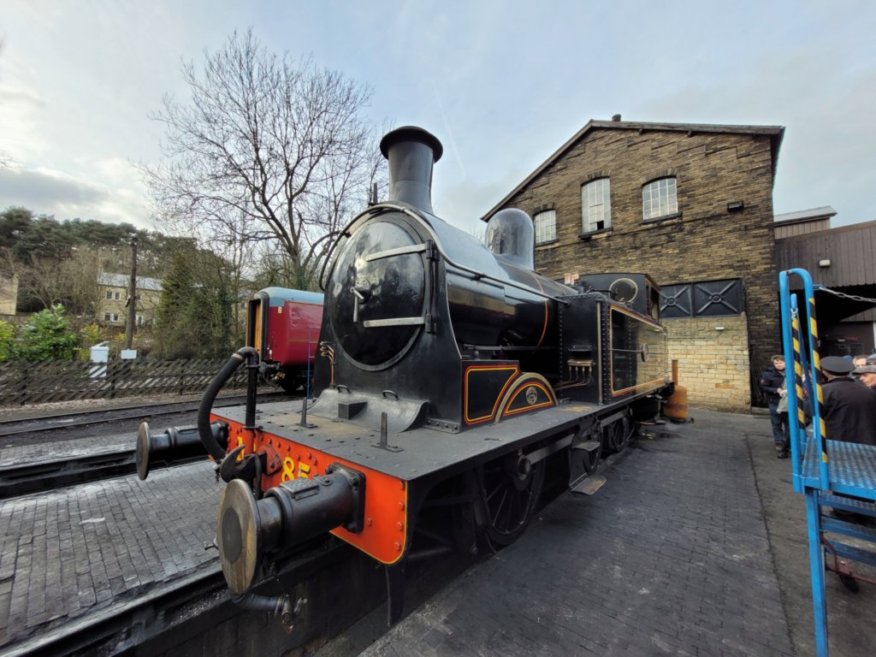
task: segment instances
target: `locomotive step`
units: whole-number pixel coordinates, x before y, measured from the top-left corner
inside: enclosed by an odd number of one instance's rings
[[[602,475],[592,475],[587,477],[582,481],[570,489],[570,492],[574,494],[581,495],[592,496],[606,483],[607,479]]]

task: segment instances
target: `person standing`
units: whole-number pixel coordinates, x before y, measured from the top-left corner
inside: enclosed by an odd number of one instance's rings
[[[785,391],[785,361],[782,355],[774,355],[771,359],[771,365],[762,374],[758,385],[767,398],[774,443],[778,458],[788,458],[788,436],[787,411],[780,413],[778,407]]]
[[[876,391],[858,383],[849,376],[853,369],[853,363],[840,357],[827,357],[821,360],[821,370],[826,380],[822,386],[825,427],[827,439],[876,445]]]
[[[876,364],[864,364],[866,365],[856,367],[856,369],[851,373],[858,378],[858,380],[868,387],[876,391]]]

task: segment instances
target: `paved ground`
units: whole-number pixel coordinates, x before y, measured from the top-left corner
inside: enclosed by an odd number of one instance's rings
[[[775,459],[767,417],[695,411],[695,424],[667,427],[666,433],[640,443],[607,472],[608,482],[593,498],[564,495],[542,511],[518,543],[454,578],[427,603],[365,651],[365,655],[656,655],[707,656],[742,655],[813,656],[803,499],[791,492],[789,462]],[[213,536],[215,507],[220,489],[207,462],[152,472],[147,483],[126,477],[0,502],[0,651],[20,639],[123,602],[200,568],[215,568],[216,552],[203,552],[203,543]],[[871,657],[876,651],[876,588],[863,585],[860,594],[851,594],[829,577],[832,657]],[[357,654],[384,630],[365,636],[354,628],[319,653],[327,655]]]
[[[733,425],[745,436],[751,454],[756,480],[768,529],[775,567],[779,580],[793,641],[799,657],[815,657],[812,614],[804,496],[792,493],[789,462],[774,458],[768,422],[744,416],[734,416]],[[876,654],[876,586],[862,583],[859,594],[852,594],[843,587],[835,575],[829,574],[827,578],[827,592],[831,657],[862,657]],[[875,571],[855,563],[854,568],[876,579]]]
[[[753,656],[812,655],[812,624],[802,499],[791,492],[789,462],[776,460],[766,417],[695,412],[696,424],[667,427],[668,435],[643,442],[608,473],[608,483],[591,499],[564,495],[545,509],[520,541],[457,579],[361,654],[366,655],[608,655]],[[876,587],[862,587],[861,594],[850,594],[831,577],[829,585],[832,657],[870,657],[876,650]],[[325,654],[340,655],[340,641],[326,647]],[[343,647],[354,655],[359,649],[348,641]]]
[[[78,617],[133,599],[159,584],[177,579],[200,568],[215,567],[216,551],[205,551],[202,546],[214,537],[214,513],[221,485],[216,483],[209,462],[199,463],[156,471],[143,483],[133,476],[105,480],[50,492],[7,500],[0,503],[0,648]]]
[[[8,444],[13,441],[0,441],[0,467],[7,467],[43,461],[57,461],[72,458],[108,453],[114,453],[135,448],[136,431],[128,431],[123,434],[107,435],[85,438],[64,438],[62,430],[59,437],[42,441],[36,444],[22,444],[21,440],[15,441],[19,444]]]

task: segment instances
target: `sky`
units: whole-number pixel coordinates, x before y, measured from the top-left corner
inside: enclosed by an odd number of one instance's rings
[[[589,120],[608,120],[618,112],[628,121],[785,126],[774,190],[775,214],[829,205],[837,211],[833,226],[876,219],[876,120],[876,3],[870,0],[602,1],[441,0],[345,2],[326,0],[3,0],[0,24],[0,209],[17,205],[61,219],[83,218],[154,228],[148,195],[139,167],[160,162],[163,126],[153,119],[165,94],[184,101],[187,91],[180,72],[183,61],[202,62],[206,51],[219,49],[233,31],[251,29],[265,47],[296,59],[309,58],[373,89],[366,116],[380,126],[419,125],[440,137],[446,152],[434,171],[433,205],[438,215],[467,229]]]

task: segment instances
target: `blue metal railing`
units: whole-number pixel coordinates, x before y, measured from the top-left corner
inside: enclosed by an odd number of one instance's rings
[[[818,331],[815,313],[814,288],[810,274],[804,269],[793,269],[779,273],[779,286],[783,349],[786,365],[785,373],[789,418],[788,428],[791,445],[794,491],[806,494],[806,506],[808,545],[815,626],[815,643],[818,657],[828,657],[827,612],[824,572],[825,565],[821,537],[821,507],[817,490],[830,490],[830,475],[823,416],[823,392],[817,377],[820,359],[817,347]],[[797,275],[802,279],[806,310],[804,314],[808,331],[803,335],[797,296],[790,291],[790,275]],[[819,460],[817,489],[812,488],[812,482],[804,469],[807,453],[821,456]],[[807,437],[804,406],[807,394],[812,412],[812,438]]]
[[[815,309],[814,285],[810,274],[805,269],[793,269],[779,273],[779,283],[783,349],[786,365],[785,378],[788,395],[789,430],[793,468],[794,491],[800,493],[805,493],[803,463],[808,449],[818,455],[818,489],[830,490],[831,486],[826,432],[824,420],[823,391],[816,374],[820,368],[820,359],[817,347],[818,331]],[[803,315],[808,330],[804,333],[797,296],[790,291],[790,275],[797,275],[802,279],[804,296],[806,301]],[[805,404],[808,398],[811,409],[812,433],[811,439],[806,429]],[[815,445],[809,444],[810,439]]]

